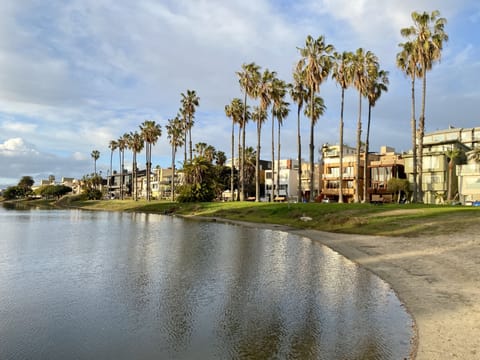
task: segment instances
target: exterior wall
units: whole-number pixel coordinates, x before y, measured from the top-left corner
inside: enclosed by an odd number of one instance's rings
[[[468,164],[461,165],[457,165],[456,168],[458,176],[458,183],[459,201],[463,204],[469,205],[476,201],[480,201],[480,163],[470,160]]]

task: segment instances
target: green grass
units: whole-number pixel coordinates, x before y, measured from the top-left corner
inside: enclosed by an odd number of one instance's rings
[[[454,233],[460,229],[464,230],[477,223],[480,218],[480,208],[457,206],[443,206],[412,204],[404,205],[393,204],[383,205],[362,204],[284,203],[229,202],[225,203],[218,202],[210,203],[190,203],[182,204],[163,201],[102,200],[100,201],[72,201],[67,205],[86,209],[114,211],[132,211],[165,214],[176,214],[188,216],[218,217],[232,220],[283,225],[298,228],[303,228],[342,233],[373,235],[406,236],[410,237]],[[313,219],[307,222],[300,220],[303,215]]]

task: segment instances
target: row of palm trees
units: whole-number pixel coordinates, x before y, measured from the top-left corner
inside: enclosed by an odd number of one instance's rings
[[[314,129],[315,125],[326,109],[323,99],[319,96],[321,84],[331,76],[341,87],[340,152],[343,156],[343,121],[344,93],[347,88],[353,85],[359,91],[359,116],[357,132],[357,153],[360,154],[361,119],[361,104],[363,98],[367,98],[369,105],[369,118],[366,143],[368,147],[371,109],[375,104],[382,92],[387,90],[388,72],[380,69],[378,58],[372,52],[359,49],[355,52],[336,52],[333,45],[327,44],[323,35],[316,39],[308,35],[304,47],[299,49],[301,57],[294,68],[293,82],[289,84],[277,78],[276,72],[265,69],[262,73],[260,67],[254,63],[244,64],[241,71],[237,72],[241,88],[244,93],[244,100],[235,97],[225,108],[225,113],[232,121],[232,158],[234,158],[235,124],[239,126],[239,142],[240,200],[243,200],[244,193],[243,176],[245,140],[245,128],[248,121],[253,120],[257,126],[256,201],[259,201],[259,161],[262,124],[267,120],[269,107],[271,108],[272,130],[272,154],[271,158],[272,174],[275,173],[275,119],[278,126],[277,137],[277,165],[280,159],[280,129],[289,112],[289,103],[284,100],[288,92],[297,106],[297,137],[299,169],[297,178],[301,179],[302,160],[301,137],[301,112],[305,106],[304,113],[310,120],[309,161],[311,170],[309,175],[310,201],[314,198]],[[271,201],[278,195],[279,183],[279,176],[276,176],[276,188],[272,189]],[[258,100],[251,113],[246,99]],[[299,180],[298,199],[302,198],[301,182]],[[339,193],[339,201],[343,202],[341,187]],[[356,196],[360,192],[357,187]],[[342,168],[339,174],[343,174]],[[232,182],[231,192],[234,186]]]
[[[151,201],[152,148],[156,143],[162,134],[162,127],[153,120],[145,120],[139,127],[139,131],[122,134],[118,139],[110,141],[109,146],[111,151],[110,162],[110,174],[112,174],[112,169],[113,155],[115,150],[119,151],[120,172],[123,176],[124,168],[124,158],[125,150],[128,149],[132,151],[132,168],[133,198],[138,201],[137,180],[137,155],[145,148],[146,162],[146,197],[147,201]],[[181,107],[176,117],[167,121],[169,123],[165,126],[168,138],[172,147],[172,172],[171,187],[172,201],[175,201],[175,159],[177,151],[180,147],[184,146],[184,165],[188,161],[192,162],[192,148],[191,131],[194,124],[194,117],[196,109],[199,105],[199,98],[194,90],[189,90],[181,94]],[[120,175],[120,199],[124,199],[124,178]],[[189,146],[189,158],[187,158],[187,142]]]
[[[372,109],[382,94],[388,90],[388,72],[381,69],[378,57],[372,52],[360,48],[353,52],[347,51],[339,52],[321,36],[316,39],[309,35],[306,39],[304,47],[298,48],[300,57],[293,69],[292,84],[279,79],[276,72],[268,69],[261,71],[261,67],[253,62],[242,65],[241,70],[236,73],[244,99],[234,98],[225,108],[225,114],[232,120],[231,151],[232,159],[230,188],[233,201],[234,185],[235,129],[238,125],[239,200],[245,199],[246,125],[251,120],[255,122],[257,136],[255,174],[255,200],[260,201],[260,162],[262,125],[271,117],[271,154],[272,174],[275,174],[275,125],[277,125],[277,165],[280,159],[280,130],[284,120],[289,114],[289,104],[286,100],[287,93],[297,106],[297,125],[298,179],[302,179],[301,110],[310,121],[309,155],[310,171],[309,178],[310,200],[314,200],[314,127],[327,108],[320,94],[321,86],[330,76],[341,88],[341,103],[339,128],[340,168],[339,202],[343,202],[343,119],[345,90],[352,87],[359,93],[356,144],[356,174],[360,173],[360,164],[362,124],[362,103],[365,98],[368,103],[368,120],[364,145],[365,163],[367,163]],[[412,12],[413,25],[400,31],[407,41],[400,44],[401,50],[397,55],[397,64],[412,81],[412,114],[411,118],[414,171],[414,201],[418,199],[422,175],[421,171],[422,147],[425,119],[426,73],[440,57],[443,43],[449,39],[444,31],[445,19],[439,17],[439,12],[435,10],[432,14]],[[192,139],[191,134],[194,123],[196,109],[199,105],[199,98],[193,89],[181,94],[181,106],[176,116],[168,121],[166,127],[168,138],[172,147],[172,180],[171,187],[172,201],[175,200],[175,158],[179,148],[184,147],[184,166],[193,159]],[[140,132],[131,132],[109,143],[111,151],[110,174],[112,170],[113,151],[119,149],[120,168],[123,173],[124,165],[124,152],[126,148],[133,150],[133,183],[136,188],[136,155],[146,148],[147,200],[151,197],[150,180],[152,147],[162,133],[161,126],[147,119],[140,127]],[[415,115],[415,78],[422,78],[422,109],[417,130]],[[355,202],[361,202],[358,175],[354,182]],[[273,187],[271,201],[278,195],[279,179],[277,175],[277,185]],[[367,199],[367,183],[364,181],[363,199]],[[302,198],[302,184],[299,180],[298,199]],[[249,101],[256,101],[251,111]],[[120,184],[121,198],[123,198],[123,184]],[[134,199],[139,197],[134,188]]]
[[[274,128],[276,119],[278,124],[277,143],[277,155],[280,160],[280,128],[289,111],[289,103],[284,100],[288,91],[291,98],[297,105],[298,180],[302,173],[301,124],[301,111],[305,107],[304,114],[310,121],[309,159],[310,165],[309,184],[311,201],[314,196],[314,127],[327,108],[319,94],[321,86],[330,76],[341,88],[341,102],[339,132],[340,157],[339,182],[339,202],[343,202],[343,129],[344,93],[350,87],[355,88],[359,93],[356,139],[356,174],[360,173],[360,157],[362,149],[362,102],[365,98],[368,103],[368,120],[364,145],[365,165],[368,161],[369,141],[372,109],[383,93],[387,91],[389,82],[387,71],[381,69],[378,58],[374,53],[360,48],[353,52],[345,51],[337,53],[333,45],[327,43],[324,36],[316,38],[307,36],[304,47],[298,49],[301,56],[294,68],[291,85],[277,78],[276,72],[265,69],[262,73],[260,66],[254,63],[243,64],[241,71],[237,72],[241,89],[244,95],[243,101],[238,98],[233,99],[225,108],[225,112],[232,122],[232,159],[234,159],[235,124],[239,129],[238,147],[240,200],[244,198],[245,127],[249,120],[254,120],[257,129],[256,201],[259,201],[259,167],[260,145],[262,125],[268,118],[268,111],[271,106],[272,132],[272,152],[271,159],[273,175],[275,171],[275,143]],[[422,183],[422,172],[423,138],[425,127],[426,73],[440,57],[443,43],[449,39],[444,30],[446,21],[437,10],[430,13],[412,13],[413,26],[401,30],[401,34],[409,41],[399,44],[401,50],[397,56],[397,64],[412,81],[412,115],[411,120],[414,169],[414,202],[421,198],[421,188],[417,185]],[[417,130],[415,116],[415,98],[414,91],[416,78],[422,78],[422,109]],[[361,201],[358,174],[354,183],[355,194],[353,199],[356,203]],[[250,99],[258,102],[251,112],[246,101]],[[363,184],[363,202],[367,199],[367,182]],[[299,180],[298,189],[298,199],[302,198],[302,185]],[[364,179],[366,179],[367,166],[364,166]],[[278,195],[279,184],[277,176],[276,190]],[[272,188],[273,195],[271,199],[275,198],[275,190]],[[232,175],[231,192],[234,187]]]

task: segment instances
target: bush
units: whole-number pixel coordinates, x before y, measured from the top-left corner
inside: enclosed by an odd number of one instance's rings
[[[86,198],[88,200],[98,200],[102,199],[102,193],[100,190],[92,188],[88,188],[84,190],[83,194]]]
[[[215,197],[215,192],[211,187],[204,183],[191,184],[182,186],[178,189],[179,193],[177,200],[179,202],[208,202],[212,201]]]

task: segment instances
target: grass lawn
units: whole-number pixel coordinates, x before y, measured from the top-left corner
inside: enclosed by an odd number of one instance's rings
[[[165,214],[193,215],[207,217],[217,217],[234,220],[262,223],[277,224],[300,228],[306,228],[334,232],[374,235],[405,236],[413,237],[423,235],[447,234],[452,233],[478,223],[480,219],[480,208],[474,207],[414,204],[386,204],[382,205],[364,204],[312,203],[266,203],[244,202],[182,203],[175,203],[163,201],[102,200],[98,201],[72,201],[67,206],[96,210],[119,211],[132,211]],[[301,217],[309,217],[311,221],[303,221]]]

